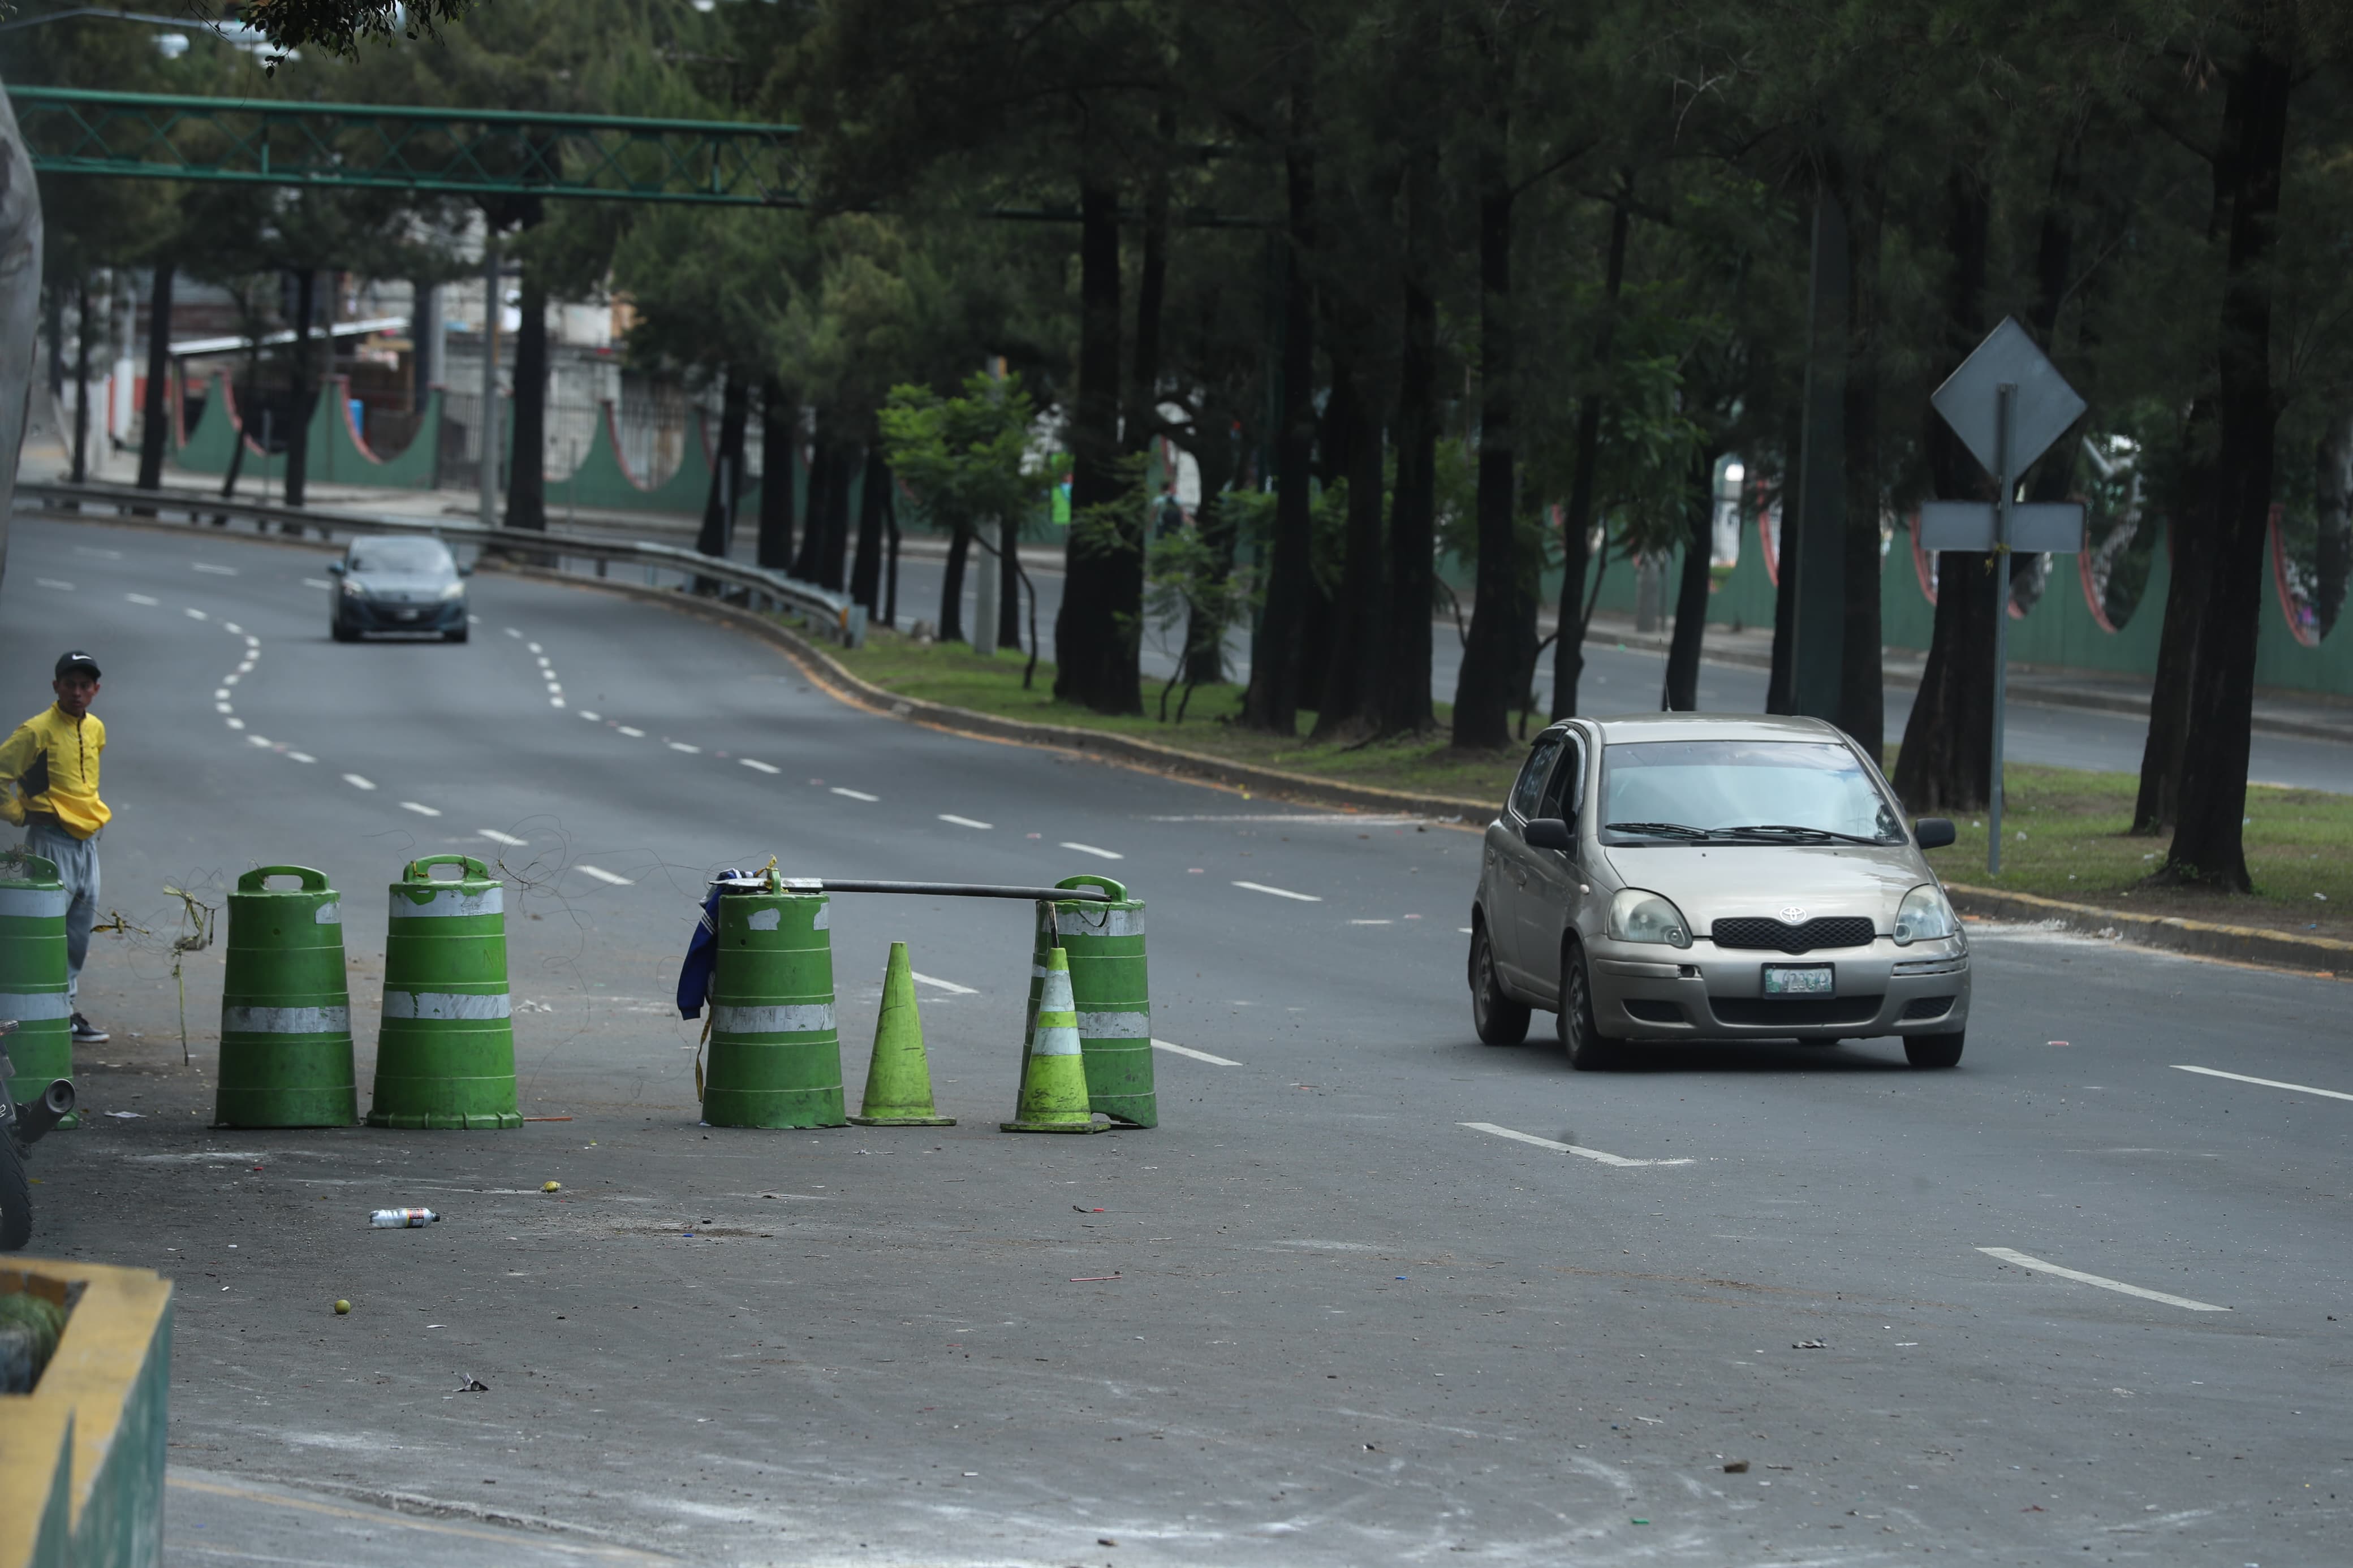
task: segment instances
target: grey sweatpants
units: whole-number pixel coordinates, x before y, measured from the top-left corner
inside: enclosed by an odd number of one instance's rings
[[[52,823],[32,820],[25,827],[25,844],[28,852],[52,861],[69,899],[65,920],[69,977],[69,1000],[78,997],[79,978],[86,957],[101,889],[98,844],[104,829],[82,840]]]

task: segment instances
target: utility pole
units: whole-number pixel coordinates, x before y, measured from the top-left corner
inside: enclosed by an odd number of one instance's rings
[[[483,278],[484,288],[483,354],[481,402],[479,520],[483,526],[497,526],[501,460],[498,369],[500,327],[503,310],[500,288],[500,258],[495,227],[485,214]]]

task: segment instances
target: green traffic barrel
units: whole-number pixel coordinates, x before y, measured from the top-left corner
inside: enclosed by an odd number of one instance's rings
[[[69,969],[66,953],[65,919],[69,898],[51,861],[19,850],[0,858],[0,1018],[17,1019],[20,1027],[4,1047],[16,1071],[5,1089],[16,1100],[33,1100],[55,1079],[72,1078],[71,1003],[69,994]],[[79,1113],[61,1121],[60,1126],[79,1126]]]
[[[347,1126],[357,1121],[355,1080],[340,900],[322,872],[303,867],[270,865],[244,873],[229,895],[216,1124],[239,1128]],[[269,888],[269,879],[295,878],[298,888]]]
[[[710,1060],[702,1096],[703,1121],[712,1126],[797,1128],[847,1126],[830,952],[829,900],[821,892],[730,889],[719,901],[716,960],[711,987]]]
[[[1157,1124],[1143,901],[1130,899],[1123,883],[1089,873],[1063,879],[1058,888],[1096,887],[1108,895],[1108,901],[1042,901],[1033,957],[1025,1068],[1050,947],[1060,945],[1067,953],[1092,1109],[1126,1125],[1149,1128]]]
[[[378,1054],[368,1126],[407,1129],[509,1129],[522,1124],[518,1107],[503,923],[502,887],[480,859],[445,853],[413,860],[390,888],[390,910]],[[462,868],[458,879],[435,879],[431,868],[448,864]]]

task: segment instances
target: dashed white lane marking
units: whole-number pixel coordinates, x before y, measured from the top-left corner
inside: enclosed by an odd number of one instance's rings
[[[260,647],[260,639],[257,637],[248,634],[244,636],[244,640],[248,649],[258,650]]]
[[[1155,1037],[1149,1041],[1154,1047],[1217,1065],[1239,1067],[1242,1063]]]
[[[520,639],[522,635],[517,628],[511,626],[503,628],[505,635]]]
[[[224,630],[233,635],[243,635],[243,628],[235,622],[224,622],[223,626]]]
[[[1323,901],[1321,896],[1307,894],[1246,880],[1235,880],[1230,884],[1238,888],[1300,901]]]
[[[303,763],[315,763],[317,760],[316,756],[299,751],[289,750],[284,754],[291,760]]]
[[[738,758],[739,763],[743,765],[766,774],[776,774],[781,771],[778,767],[758,760],[748,758]]]
[[[305,577],[301,580],[304,586],[316,589],[332,590],[336,586],[331,580],[317,578]]]
[[[1462,928],[1457,928],[1459,934],[1470,935],[1474,933],[1474,928],[1466,927]]]
[[[911,971],[912,977],[916,983],[927,985],[953,994],[977,994],[977,989]]]
[[[240,719],[233,717],[225,719],[225,725],[234,731],[243,731],[246,723]]]
[[[617,725],[616,729],[617,733],[633,738],[644,738],[646,732],[640,729],[624,725]]]
[[[576,866],[576,869],[587,876],[609,885],[619,886],[634,885],[633,880],[592,865],[583,863]]]
[[[249,742],[259,747],[267,748],[271,747],[274,743],[263,736],[248,734],[247,738]]]
[[[371,780],[353,773],[347,773],[341,775],[344,782],[363,791],[375,791],[378,786]]]
[[[559,696],[551,696],[550,702],[553,707],[561,710],[566,706],[564,699]]]
[[[595,712],[585,710],[579,710],[579,716],[585,720],[593,722],[602,722],[602,716]]]
[[[1111,860],[1124,859],[1124,854],[1097,847],[1072,841],[1062,841],[1059,847],[1066,849],[1087,854]]]
[[[2094,1287],[2194,1311],[2230,1311],[2233,1309],[2158,1291],[2055,1265],[2007,1247],[1981,1247],[1976,1250],[2000,1260]]]
[[[952,814],[940,814],[938,819],[948,824],[981,830],[993,830],[993,825],[975,819]]]
[[[480,616],[470,614],[466,618],[470,626],[480,626],[485,624]]]
[[[670,749],[682,752],[695,754],[699,754],[702,748],[688,743],[674,742],[666,742]]]
[[[189,618],[199,621],[207,621],[210,617],[206,612],[194,607],[185,607],[183,613]]]
[[[225,685],[216,689],[214,696],[216,700],[224,700],[230,698],[231,693],[227,687]]]
[[[404,801],[397,804],[403,808],[427,817],[438,817],[443,814],[439,809],[412,801]]]
[[[1346,922],[1353,926],[1387,926],[1396,923],[1392,919],[1352,919]]]
[[[867,803],[878,803],[881,797],[875,795],[841,786],[832,786],[830,792],[837,795]]]
[[[552,668],[552,661],[544,656],[536,658],[536,662],[543,670]],[[538,645],[532,645],[535,647]]]
[[[124,596],[131,603],[150,606],[159,605],[160,601],[153,597],[142,595],[127,593]]]
[[[527,847],[528,843],[526,839],[510,835],[498,830],[481,828],[477,830],[480,836],[501,845],[512,847]]]
[[[36,577],[35,581],[37,586],[54,591],[75,592],[75,584],[69,582],[55,579]]]
[[[534,655],[540,655],[543,651],[542,645],[536,642],[528,642],[526,646],[530,652]]]
[[[229,701],[222,700],[215,703],[216,712],[225,714],[233,712],[233,706]]]
[[[193,569],[198,572],[216,575],[233,576],[239,574],[237,569],[207,563],[197,562],[190,563]]]
[[[2353,1101],[2352,1093],[2254,1077],[2192,1065],[2174,1064],[2178,1070],[2253,1085],[2345,1100]]]
[[[1459,1123],[1462,1127],[1538,1147],[1571,1154],[1614,1167],[1679,1166],[1695,1164],[1694,1159],[1634,1159],[1585,1147],[1542,1138],[1492,1123],[1472,1121]]]

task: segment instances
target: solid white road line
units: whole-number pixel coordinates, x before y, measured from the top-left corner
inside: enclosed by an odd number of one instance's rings
[[[1538,1147],[1575,1155],[1614,1167],[1675,1166],[1694,1164],[1694,1159],[1635,1159],[1535,1136],[1490,1122],[1460,1122],[1462,1127]]]
[[[480,836],[501,845],[515,847],[527,847],[528,841],[523,838],[515,837],[498,830],[481,828],[477,830]]]
[[[125,594],[125,597],[129,602],[149,606],[158,605],[161,602],[153,597],[137,594]]]
[[[674,741],[667,742],[670,749],[685,753],[699,754],[702,749],[697,746]]]
[[[781,770],[777,767],[761,761],[748,758],[738,758],[740,764],[766,774],[778,774]]]
[[[201,573],[227,576],[234,576],[239,574],[237,569],[211,563],[198,562],[190,563],[193,569]]]
[[[443,814],[439,809],[412,801],[405,801],[398,803],[403,808],[417,814],[429,817],[438,817]]]
[[[37,586],[55,591],[71,592],[75,590],[75,586],[72,583],[60,580],[37,577],[35,581]]]
[[[1976,1250],[2006,1262],[2109,1290],[2195,1311],[2229,1311],[2232,1309],[2138,1287],[2110,1279],[2064,1268],[2006,1247],[1980,1247]]]
[[[978,994],[976,989],[917,973],[911,972],[912,977],[916,983],[934,987],[953,994]]]
[[[356,788],[371,792],[378,788],[375,784],[363,775],[347,773],[342,775],[343,781]]]
[[[950,824],[982,830],[993,830],[993,825],[975,819],[952,814],[940,814],[937,819]]]
[[[878,803],[881,797],[875,795],[842,786],[832,786],[829,792],[837,795],[866,803]]]
[[[640,729],[624,725],[616,725],[616,729],[618,733],[632,738],[644,738],[646,732]]]
[[[1216,1065],[1238,1067],[1244,1064],[1206,1052],[1157,1038],[1152,1038],[1150,1043],[1155,1047]]]
[[[1111,860],[1124,859],[1124,854],[1074,841],[1062,841],[1060,847]]]
[[[2192,1065],[2174,1064],[2178,1070],[2259,1086],[2345,1100],[2353,1101],[2352,1093],[2249,1076]]]
[[[575,868],[584,874],[609,885],[619,886],[634,885],[633,880],[592,865],[582,863]]]
[[[1238,888],[1300,901],[1323,901],[1321,896],[1306,894],[1246,880],[1236,880],[1230,884]]]

